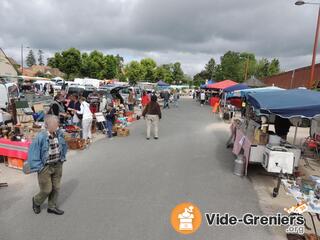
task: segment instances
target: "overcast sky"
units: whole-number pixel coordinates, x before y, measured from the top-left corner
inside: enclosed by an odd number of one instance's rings
[[[12,56],[20,63],[20,47],[22,43],[26,46],[30,46],[35,51],[42,48],[47,58],[57,51],[61,51],[70,47],[75,47],[84,51],[99,50],[105,53],[120,54],[128,61],[148,57],[154,58],[159,64],[180,61],[185,72],[192,75],[201,70],[212,56],[218,62],[220,56],[228,50],[239,51],[246,51],[254,53],[259,57],[280,58],[282,70],[286,70],[310,64],[316,24],[317,7],[313,5],[295,6],[293,0],[27,0],[0,0],[0,47],[4,49],[8,56]],[[29,49],[25,49],[25,56]]]

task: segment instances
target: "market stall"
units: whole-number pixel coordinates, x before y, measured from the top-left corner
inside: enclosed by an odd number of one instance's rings
[[[234,121],[231,127],[234,142],[233,147],[233,153],[236,155],[243,155],[245,162],[245,176],[247,172],[248,163],[259,163],[269,172],[276,173],[285,172],[289,174],[293,174],[295,170],[299,165],[299,161],[301,156],[301,151],[300,147],[286,141],[286,135],[288,133],[290,126],[299,126],[310,127],[310,120],[320,113],[320,93],[302,89],[295,89],[293,90],[283,90],[280,95],[278,90],[274,91],[249,93],[247,96],[248,104],[245,118]],[[275,125],[275,133],[268,130],[270,124]]]
[[[222,96],[223,90],[227,88],[239,84],[231,80],[225,80],[223,81],[211,84],[207,84],[206,87],[208,89],[211,91],[211,96],[209,97],[208,98],[209,105],[215,109],[214,112],[217,112],[218,107],[220,103]]]
[[[220,104],[222,109],[222,113],[224,117],[224,119],[230,119],[234,116],[236,111],[241,109],[242,103],[242,102],[241,98],[236,98],[238,97],[232,98],[226,98],[229,96],[227,95],[236,91],[242,90],[249,89],[248,85],[241,83],[223,89],[223,98]]]

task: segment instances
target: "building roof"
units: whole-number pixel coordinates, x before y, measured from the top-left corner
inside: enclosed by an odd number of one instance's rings
[[[250,87],[263,87],[267,85],[261,81],[254,76],[251,76],[251,77],[243,83],[247,84]]]
[[[48,74],[54,77],[64,77],[64,73],[62,72],[57,68],[51,68],[50,66],[34,65],[29,68],[24,68],[23,70],[23,74],[21,75],[33,77],[37,75],[37,73]],[[21,71],[22,71],[21,67],[20,70]]]
[[[18,76],[18,72],[9,60],[4,51],[0,48],[0,76],[3,76],[14,77]]]

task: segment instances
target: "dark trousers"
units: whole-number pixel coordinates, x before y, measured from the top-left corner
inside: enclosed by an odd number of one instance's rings
[[[57,200],[60,188],[60,184],[62,175],[62,168],[63,162],[59,162],[54,164],[46,165],[42,171],[38,173],[38,181],[40,189],[40,192],[36,195],[34,196],[34,200],[35,204],[39,206],[43,204],[46,199],[48,198],[48,208],[55,208],[57,203]]]
[[[169,100],[164,100],[164,104],[163,108],[166,109],[164,108],[169,108]]]
[[[128,104],[128,107],[129,111],[134,111],[134,104]]]

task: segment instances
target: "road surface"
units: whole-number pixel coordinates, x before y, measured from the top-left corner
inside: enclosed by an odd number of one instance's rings
[[[180,235],[173,230],[170,224],[170,212],[180,202],[191,202],[197,205],[202,212],[228,212],[239,216],[247,212],[261,214],[256,194],[250,181],[246,178],[240,178],[232,174],[234,157],[229,149],[224,148],[228,136],[225,126],[212,115],[208,107],[201,107],[191,99],[183,99],[178,109],[164,110],[160,128],[160,139],[146,141],[145,136],[145,127],[144,120],[137,121],[131,127],[131,135],[126,138],[104,139],[95,143],[88,149],[72,155],[65,164],[60,197],[60,206],[66,213],[62,216],[49,215],[44,208],[40,215],[35,215],[31,208],[31,198],[38,190],[36,174],[25,176],[13,169],[18,179],[5,189],[0,189],[0,240],[134,240],[154,240],[197,239],[201,240],[212,239],[218,240],[231,239],[257,240],[274,239],[268,229],[260,227],[248,228],[242,226],[232,227],[209,227],[203,219],[202,226],[194,235],[188,236]]]

